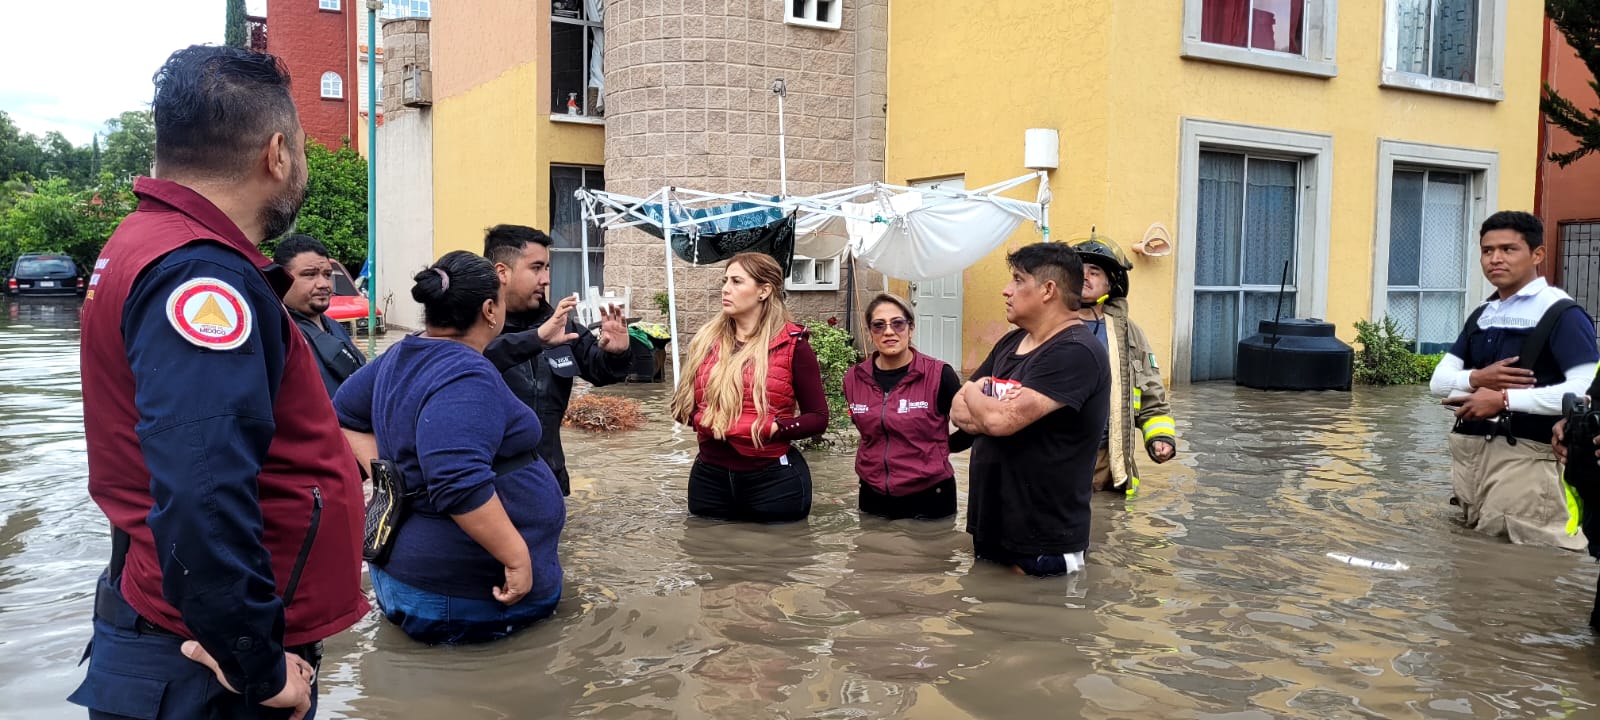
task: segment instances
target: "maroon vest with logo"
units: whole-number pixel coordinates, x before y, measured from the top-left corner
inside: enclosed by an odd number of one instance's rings
[[[170,631],[190,637],[179,613],[162,595],[161,571],[147,517],[153,506],[149,475],[135,430],[140,417],[133,398],[138,380],[131,371],[122,330],[124,304],[141,272],[172,251],[196,241],[215,241],[236,251],[260,268],[270,263],[220,210],[196,192],[171,182],[141,178],[134,185],[141,205],[118,226],[99,257],[95,281],[83,305],[81,328],[82,393],[88,456],[90,494],[114,525],[131,536],[120,588],[127,601],[142,617]],[[285,646],[319,641],[350,626],[370,609],[360,586],[363,493],[356,462],[342,434],[310,348],[280,304],[277,317],[267,308],[256,308],[259,322],[286,322],[289,346],[274,409],[275,433],[257,479],[266,545],[280,597],[310,530],[315,500],[306,488],[319,487],[324,504],[293,602],[285,610]]]
[[[883,391],[874,376],[872,356],[845,375],[844,390],[851,418],[861,436],[856,458],[856,470],[860,479],[878,492],[893,496],[903,496],[924,490],[954,476],[948,449],[948,416],[939,412],[938,398],[944,362],[913,350],[914,357],[904,378],[888,394]]]

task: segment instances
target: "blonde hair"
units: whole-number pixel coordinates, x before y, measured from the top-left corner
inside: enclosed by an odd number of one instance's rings
[[[741,346],[736,347],[737,326],[732,315],[720,313],[705,324],[695,335],[689,347],[688,361],[680,374],[671,405],[671,413],[676,421],[690,426],[697,403],[695,388],[700,369],[715,350],[715,359],[705,389],[705,409],[699,424],[723,441],[743,411],[745,368],[752,368],[752,393],[757,417],[751,439],[758,448],[761,444],[761,428],[772,420],[765,387],[770,363],[769,346],[792,319],[781,298],[785,275],[775,259],[761,253],[747,252],[734,255],[727,267],[737,265],[759,286],[768,286],[771,292],[761,304],[755,334]]]

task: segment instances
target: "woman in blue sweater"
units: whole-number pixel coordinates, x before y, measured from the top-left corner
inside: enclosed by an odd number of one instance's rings
[[[542,429],[535,414],[512,394],[483,352],[506,315],[494,266],[479,256],[460,251],[449,253],[415,276],[412,296],[424,307],[425,332],[405,338],[345,381],[334,402],[342,426],[363,467],[375,456],[392,461],[408,486],[424,488],[398,532],[386,562],[369,567],[373,589],[384,616],[413,638],[428,643],[472,643],[500,639],[553,613],[563,587],[556,546],[565,520],[564,500],[552,472],[535,453]]]

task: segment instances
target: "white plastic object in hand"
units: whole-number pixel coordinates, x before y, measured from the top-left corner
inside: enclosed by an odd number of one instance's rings
[[[631,286],[627,286],[619,296],[614,290],[610,293],[602,293],[601,288],[589,286],[586,299],[574,293],[579,299],[575,312],[580,323],[587,327],[601,322],[603,308],[613,305],[619,306],[622,310],[624,318],[628,317],[631,306]]]

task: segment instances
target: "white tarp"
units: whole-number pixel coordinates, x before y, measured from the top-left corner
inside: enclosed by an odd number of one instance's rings
[[[926,281],[948,276],[970,267],[1002,245],[1025,219],[1042,222],[1042,208],[1038,205],[992,196],[970,196],[963,198],[929,197],[918,191],[908,191],[887,197],[887,209],[883,200],[862,204],[845,203],[840,206],[848,215],[846,221],[852,254],[870,267],[890,277],[911,281]],[[888,222],[866,221],[858,218],[887,218]]]
[[[776,210],[796,215],[795,253],[814,258],[831,258],[847,250],[870,267],[889,277],[924,282],[963,271],[1002,245],[1024,220],[1033,221],[1049,240],[1047,209],[1051,199],[1045,172],[1038,172],[970,191],[930,190],[874,183],[806,197],[773,197],[750,193],[714,193],[669,186],[642,198],[583,188],[577,189],[586,222],[595,221],[603,230],[647,225],[659,229],[659,236],[670,237],[675,232],[693,232],[702,223]],[[677,310],[671,241],[664,239],[669,321],[675,378],[679,368]],[[1034,179],[1039,183],[1038,199],[1031,202],[1002,197],[996,194]],[[665,209],[681,205],[705,210],[692,217],[678,217]],[[850,202],[865,198],[877,198],[866,203]]]
[[[850,239],[844,218],[834,215],[812,213],[801,215],[797,221],[795,245],[795,253],[802,256],[823,259],[835,257],[848,248]]]

